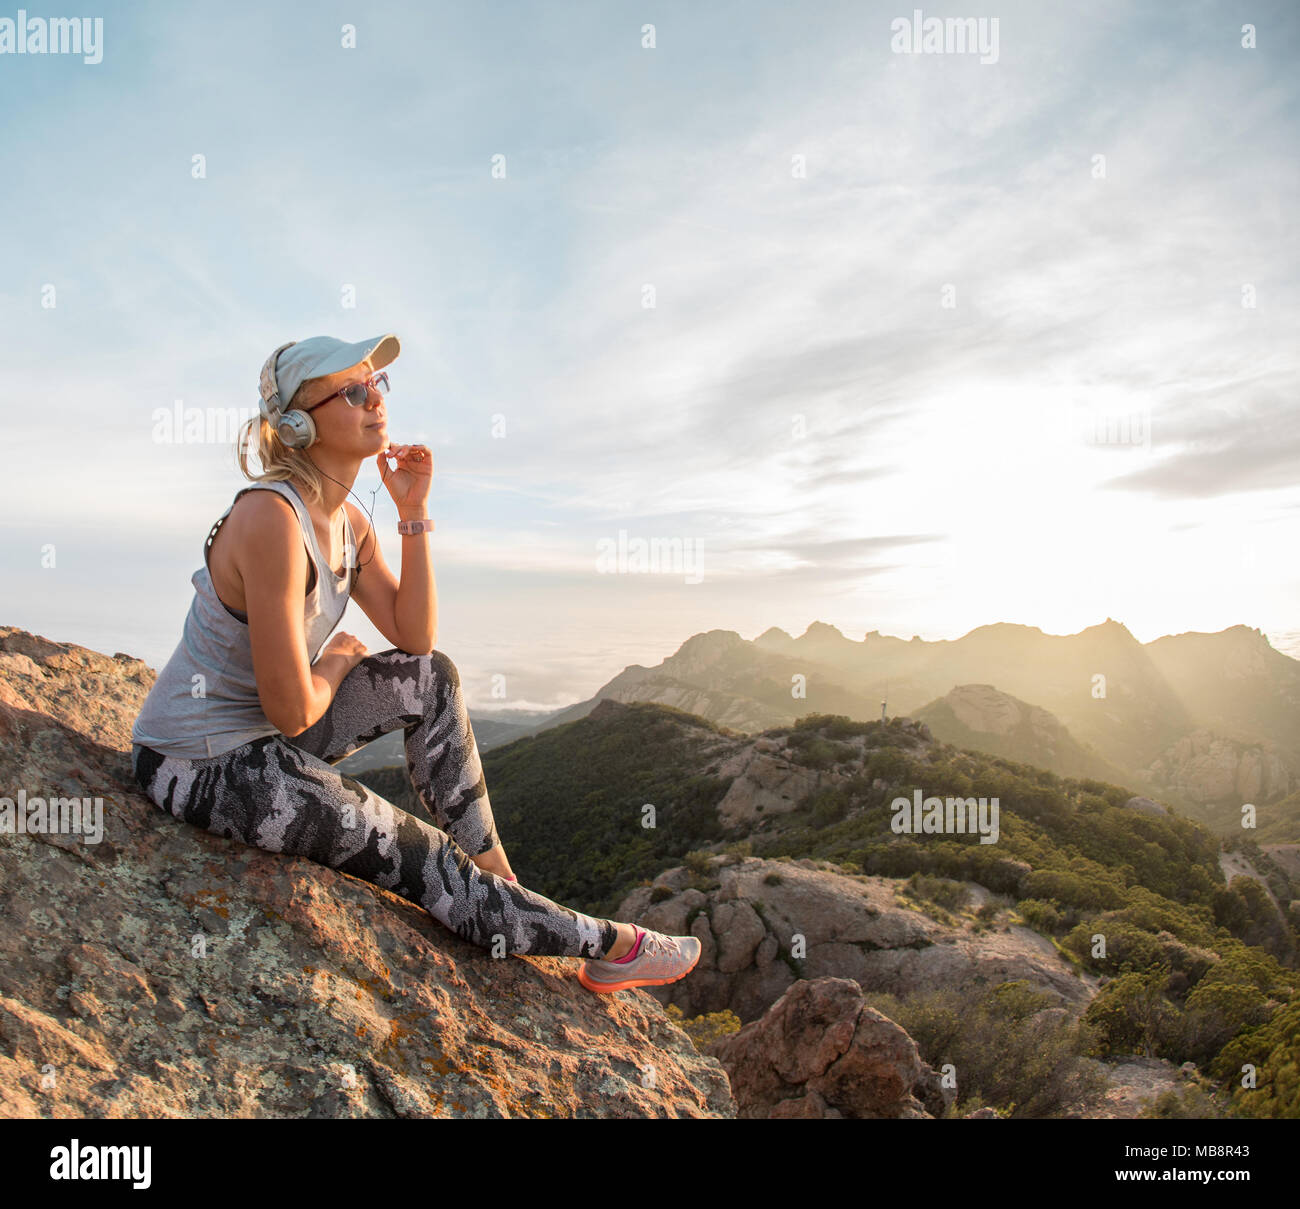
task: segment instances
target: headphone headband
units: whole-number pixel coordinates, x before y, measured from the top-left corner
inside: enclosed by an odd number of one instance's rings
[[[275,366],[280,354],[298,342],[289,341],[277,348],[262,366],[259,382],[259,409],[262,416],[275,430],[284,444],[290,448],[305,448],[316,440],[315,424],[307,413],[297,410],[284,410],[287,401],[281,399],[275,372]]]
[[[275,374],[275,365],[280,354],[288,348],[293,346],[298,341],[290,341],[281,345],[268,357],[261,370],[259,381],[260,408],[262,415],[270,421],[274,422],[274,417],[268,412],[278,412],[284,410],[284,403],[279,396],[278,383]]]

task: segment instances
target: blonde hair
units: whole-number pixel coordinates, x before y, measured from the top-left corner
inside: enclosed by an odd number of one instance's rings
[[[235,453],[236,464],[245,478],[251,481],[281,481],[292,480],[312,502],[319,506],[323,505],[323,478],[305,454],[305,450],[291,448],[284,444],[277,431],[258,413],[240,426]],[[250,446],[255,441],[261,471],[255,472],[249,469]],[[293,395],[295,401],[302,392],[304,382]],[[289,411],[294,406],[291,399]]]

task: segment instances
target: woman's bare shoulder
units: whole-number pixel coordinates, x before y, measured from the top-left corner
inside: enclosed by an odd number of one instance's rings
[[[247,588],[249,584],[269,583],[273,586],[286,578],[292,583],[314,577],[314,568],[309,565],[297,517],[290,502],[276,490],[244,490],[237,498],[211,541],[207,566],[219,599],[239,615],[247,613]]]
[[[232,506],[227,522],[241,539],[248,541],[254,548],[271,549],[282,549],[288,546],[301,543],[301,526],[292,504],[279,491],[263,489],[247,489],[237,498]]]

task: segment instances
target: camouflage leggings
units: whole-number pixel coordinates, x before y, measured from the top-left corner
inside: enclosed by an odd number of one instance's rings
[[[140,744],[133,745],[134,776],[150,800],[179,819],[268,851],[298,855],[381,886],[416,903],[464,939],[489,949],[499,936],[507,953],[601,958],[618,940],[614,924],[564,907],[517,883],[479,869],[470,858],[499,844],[479,757],[454,663],[442,651],[415,656],[393,648],[364,658],[344,679],[324,716],[293,739],[278,733],[261,737],[220,755],[195,760],[166,756]],[[399,727],[404,730],[407,763],[418,797],[443,830],[395,806],[331,766],[366,743]]]

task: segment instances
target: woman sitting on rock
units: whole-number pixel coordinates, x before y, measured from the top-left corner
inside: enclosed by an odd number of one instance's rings
[[[280,346],[260,374],[259,411],[240,434],[239,466],[252,485],[242,489],[209,534],[181,640],[147,697],[131,731],[134,775],[150,800],[179,819],[269,851],[303,856],[392,891],[418,904],[461,937],[498,953],[586,957],[578,979],[595,993],[675,982],[696,966],[701,946],[695,937],[672,937],[576,912],[518,884],[499,839],[456,667],[447,655],[435,649],[436,594],[427,533],[433,455],[422,445],[389,445],[386,418],[387,367],[401,351],[395,335],[353,344],[322,336]],[[406,761],[418,796],[440,827],[398,808],[331,766],[370,741],[399,727],[404,731]],[[400,516],[401,580],[395,580],[368,523],[358,551],[354,535],[363,515],[345,499],[362,463],[373,456]],[[350,633],[330,637],[352,596],[393,647],[373,655]],[[255,430],[260,473],[250,471],[246,454]]]

